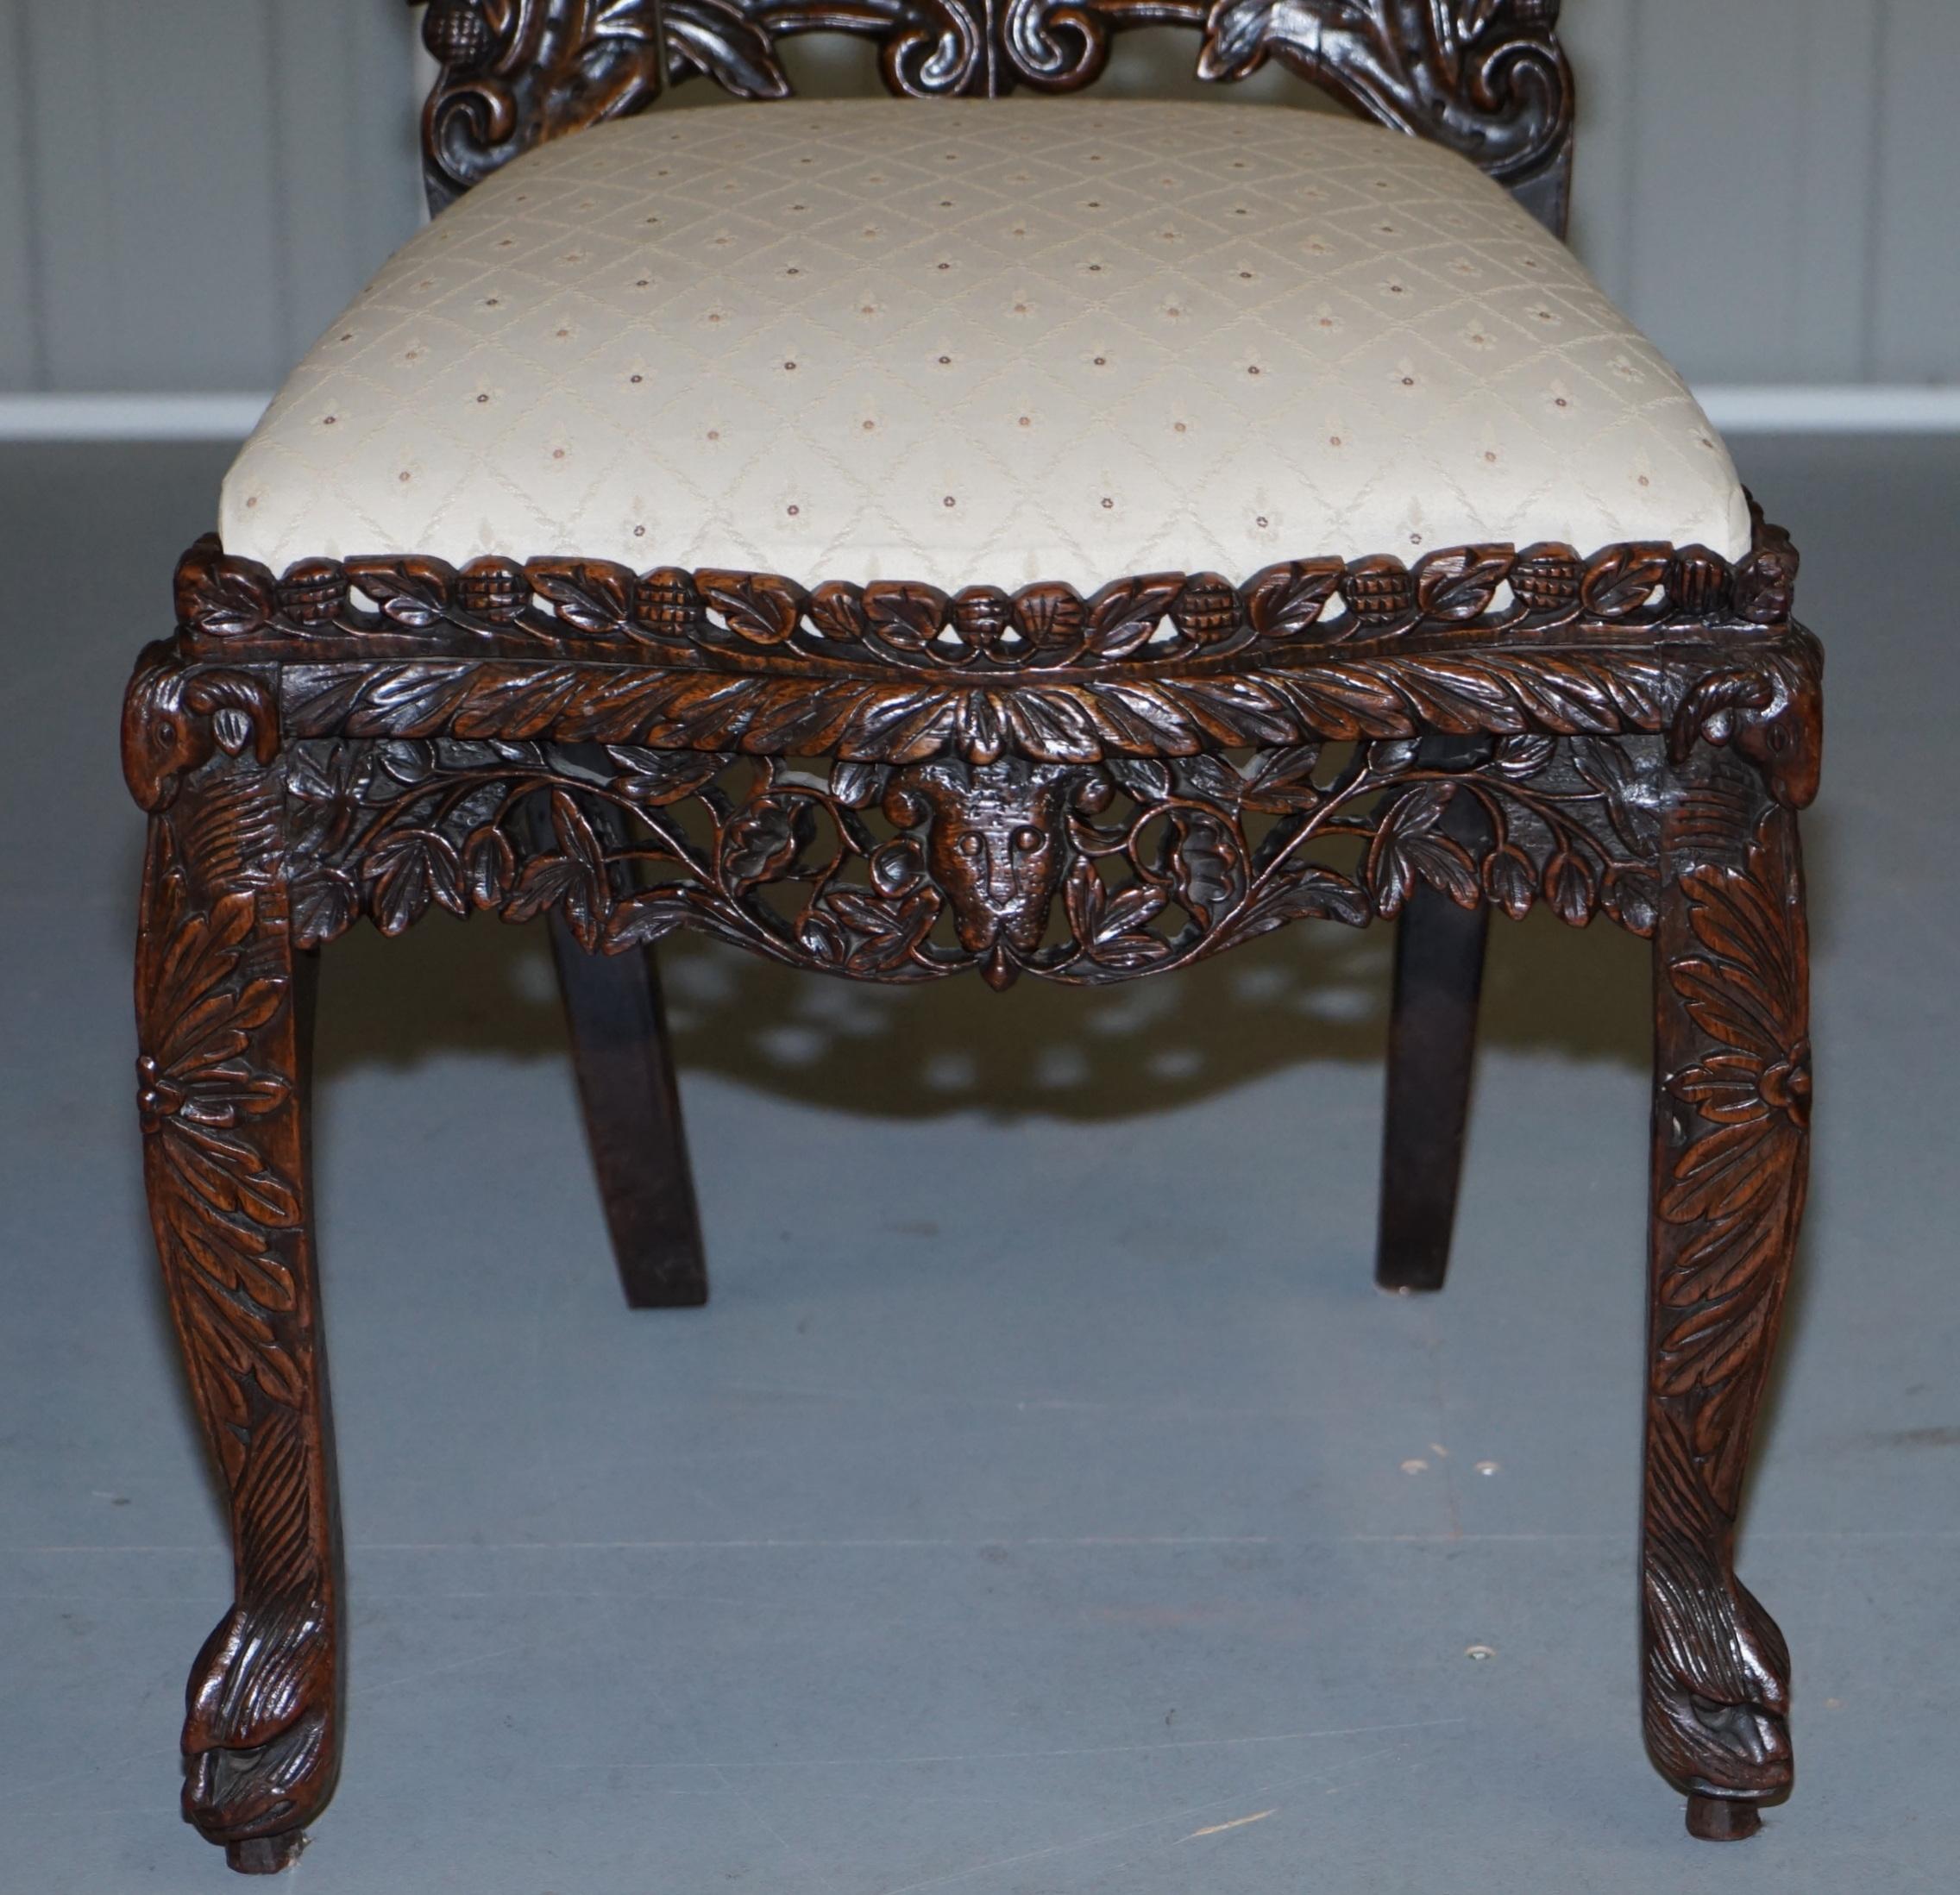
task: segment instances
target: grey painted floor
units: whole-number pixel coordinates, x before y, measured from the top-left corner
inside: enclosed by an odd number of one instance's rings
[[[1801,1294],[1750,1513],[1743,1566],[1796,1648],[1799,1794],[1744,1847],[1693,1844],[1637,1735],[1632,1578],[1642,1319],[1646,949],[1604,929],[1499,928],[1454,1284],[1442,1299],[1391,1301],[1369,1287],[1387,935],[1295,930],[1193,974],[1096,998],[964,984],[901,996],[805,980],[699,946],[669,957],[716,1289],[705,1313],[628,1315],[618,1299],[579,1136],[541,937],[481,922],[336,946],[323,982],[319,1171],[354,1625],[343,1786],[292,1884],[324,1895],[1096,1895],[1948,1891],[1960,1879],[1955,1635],[1960,1629],[1960,1303],[1954,860],[1947,810],[1927,793],[1960,700],[1960,626],[1909,598],[1912,563],[1951,550],[1960,443],[1743,442],[1748,474],[1807,548],[1806,613],[1832,647],[1827,791],[1808,828],[1817,909],[1820,1143]],[[174,1748],[184,1671],[229,1594],[219,1516],[180,1394],[139,1202],[126,968],[141,826],[116,775],[115,707],[135,648],[166,626],[170,561],[210,517],[219,449],[13,449],[0,459],[6,704],[0,898],[0,1890],[37,1895],[224,1888],[220,1860],[176,1820]]]

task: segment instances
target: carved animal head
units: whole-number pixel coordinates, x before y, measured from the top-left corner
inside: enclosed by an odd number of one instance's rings
[[[951,903],[961,947],[983,959],[983,976],[998,988],[1013,981],[1019,961],[1037,949],[1068,857],[1065,823],[1071,809],[1090,813],[1109,798],[1109,787],[1100,770],[1008,758],[983,765],[939,761],[906,769],[887,794],[883,808],[894,822],[908,828],[927,822],[927,853],[930,873]]]
[[[1770,712],[1758,716],[1744,711],[1737,714],[1735,748],[1761,769],[1773,796],[1787,808],[1802,809],[1813,801],[1819,785],[1822,742],[1820,693],[1808,692],[1787,693]]]
[[[270,763],[279,750],[277,706],[266,682],[246,673],[189,669],[162,643],[146,647],[125,700],[122,735],[122,762],[126,781],[138,805],[152,814],[166,807],[176,799],[185,778],[219,752],[236,757],[250,745],[260,763]]]
[[[1670,749],[1676,762],[1683,759],[1696,736],[1714,744],[1731,744],[1761,771],[1770,794],[1787,808],[1806,808],[1817,794],[1821,764],[1822,702],[1815,670],[1795,664],[1776,664],[1757,670],[1718,673],[1701,681],[1687,693],[1676,714]]]

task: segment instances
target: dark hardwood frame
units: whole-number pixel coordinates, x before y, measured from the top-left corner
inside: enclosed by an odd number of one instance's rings
[[[1398,1290],[1440,1287],[1454,1210],[1486,917],[1545,905],[1577,927],[1602,914],[1655,948],[1650,1330],[1642,1587],[1647,1741],[1700,1836],[1744,1836],[1790,1784],[1787,1653],[1775,1624],[1734,1574],[1734,1523],[1805,1195],[1809,1094],[1806,931],[1795,819],[1818,785],[1821,649],[1791,615],[1796,554],[1759,515],[1744,558],[1660,544],[1451,548],[1420,560],[1297,558],[1234,584],[1216,573],[1140,574],[1102,587],[814,584],[764,573],[629,569],[594,559],[311,559],[279,574],[202,541],[179,568],[176,634],[142,653],[125,705],[125,774],[150,822],[136,973],[146,1168],[155,1233],[195,1398],[231,1504],[237,1596],[192,1670],[185,1813],[242,1871],[283,1867],[332,1791],[340,1725],[336,1529],[307,1174],[305,1089],[315,951],[365,915],[392,935],[436,907],[550,921],[610,1225],[636,1306],[700,1302],[707,1282],[650,950],[675,928],[703,930],[788,963],[864,979],[1112,982],[1178,967],[1297,919],[1399,918],[1379,1282]],[[1122,27],[1172,19],[1202,29],[1201,71],[1236,77],[1271,53],[1386,118],[1468,148],[1556,223],[1570,153],[1570,91],[1548,0],[1121,0],[1070,7],[1044,0],[667,0],[667,39],[646,0],[436,0],[425,31],[445,66],[425,122],[430,185],[437,199],[538,140],[650,102],[667,78],[699,71],[747,93],[782,91],[776,39],[821,26],[875,36],[895,90],[944,92],[1086,84]]]

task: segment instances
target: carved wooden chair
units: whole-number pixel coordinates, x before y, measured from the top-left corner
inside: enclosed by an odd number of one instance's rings
[[[339,1743],[337,1552],[305,1154],[310,977],[317,949],[364,915],[393,935],[432,907],[550,919],[612,1233],[632,1305],[698,1304],[707,1288],[650,946],[691,926],[794,965],[866,979],[1112,982],[1180,967],[1297,919],[1399,918],[1379,1280],[1396,1290],[1439,1288],[1451,1226],[1487,909],[1606,919],[1655,943],[1650,1341],[1642,1587],[1647,1742],[1702,1837],[1743,1837],[1791,1782],[1785,1641],[1732,1569],[1733,1525],[1805,1192],[1807,955],[1796,821],[1819,773],[1820,649],[1790,616],[1796,555],[1751,506],[1689,393],[1563,250],[1573,85],[1543,0],[435,0],[424,28],[442,69],[424,124],[434,224],[400,251],[294,373],[226,481],[221,524],[179,567],[175,635],[143,652],[126,704],[126,771],[150,823],[137,967],[147,1177],[156,1237],[198,1405],[231,1503],[237,1594],[191,1675],[185,1813],[242,1871],[283,1867],[330,1792]],[[1170,22],[1198,33],[1200,75],[1235,79],[1274,58],[1379,122],[1263,106],[1046,101],[1096,78],[1120,30]],[[780,42],[820,28],[874,39],[890,91],[956,100],[646,113],[668,83],[701,77],[755,99],[787,94]]]

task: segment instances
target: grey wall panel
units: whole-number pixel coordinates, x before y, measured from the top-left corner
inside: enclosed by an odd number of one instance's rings
[[[28,8],[39,250],[43,273],[42,324],[47,377],[54,387],[169,389],[264,386],[281,361],[272,263],[281,239],[271,155],[275,111],[268,14],[262,0],[200,0],[194,9],[141,0],[66,0]]]
[[[418,216],[413,124],[406,74],[413,19],[395,0],[2,0],[21,40],[22,162],[0,179],[31,244],[31,319],[18,325],[40,348],[0,351],[0,386],[83,390],[232,390],[270,387]]]
[[[116,360],[120,288],[112,279],[109,233],[113,204],[105,110],[91,72],[101,54],[103,22],[97,0],[76,0],[60,9],[24,0],[18,9],[28,159],[21,181],[33,187],[27,218],[32,235],[39,349],[36,377],[41,386],[85,388],[117,386],[97,379],[103,366]]]
[[[1639,0],[1628,85],[1636,127],[1630,154],[1631,223],[1615,288],[1636,319],[1693,373],[1719,380],[1844,380],[1858,375],[1863,289],[1858,262],[1831,259],[1808,239],[1820,220],[1850,212],[1851,229],[1863,224],[1880,9],[1831,0],[1784,0],[1768,22],[1760,4],[1709,4],[1707,0]]]
[[[1960,380],[1960,4],[1955,0],[1888,0],[1882,55],[1884,106],[1876,157],[1876,204],[1870,270],[1874,317],[1868,372],[1879,380]],[[1820,251],[1830,248],[1829,233],[1819,230],[1815,241]]]
[[[269,14],[272,57],[285,104],[275,129],[282,230],[278,246],[279,337],[282,361],[302,353],[392,250],[412,231],[422,216],[418,152],[409,78],[411,17],[399,0],[366,0],[324,7],[318,0],[260,0]]]
[[[32,146],[27,121],[30,94],[26,66],[22,0],[0,0],[0,389],[37,386],[41,378],[41,342],[35,287],[39,273],[35,260],[31,209],[35,195],[31,169]]]
[[[1803,0],[1799,68],[1784,135],[1794,145],[1777,219],[1779,241],[1788,246],[1789,330],[1781,357],[1791,380],[1856,381],[1868,373],[1875,295],[1869,266],[1872,247],[1875,165],[1881,111],[1897,110],[1882,82],[1885,0],[1848,5],[1842,0]],[[1960,210],[1950,204],[1945,216],[1950,238],[1960,235]],[[1949,67],[1949,81],[1960,74],[1960,67]]]
[[[267,387],[418,219],[409,8],[393,0],[0,0],[0,57],[21,98],[0,138],[0,388],[183,390]],[[1950,95],[1960,80],[1960,0],[1567,0],[1567,28],[1583,89],[1574,241],[1605,285],[1696,379],[1744,381],[1960,378],[1960,175]],[[1189,91],[1191,38],[1166,30],[1121,41],[1111,90]],[[793,58],[810,91],[859,91],[876,85],[868,49],[802,41]],[[1298,86],[1272,69],[1236,97],[1300,97]]]
[[[1610,292],[1624,301],[1632,276],[1630,252],[1634,224],[1634,185],[1639,126],[1635,85],[1638,0],[1576,0],[1565,9],[1565,37],[1576,73],[1580,127],[1571,222],[1571,242]]]

